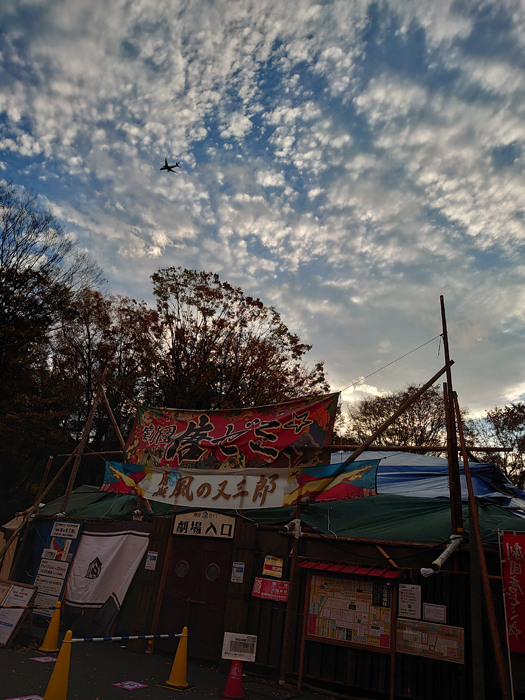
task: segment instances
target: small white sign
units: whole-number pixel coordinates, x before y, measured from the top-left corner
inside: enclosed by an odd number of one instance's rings
[[[250,662],[255,662],[257,640],[257,636],[253,635],[238,634],[225,632],[222,653],[222,658],[227,659]]]
[[[77,539],[80,527],[80,524],[71,523],[63,522],[55,522],[51,531],[51,536],[56,537],[72,539]]]
[[[399,584],[399,604],[398,615],[401,617],[416,619],[421,619],[421,586],[408,584]]]
[[[61,579],[38,575],[35,578],[34,584],[38,589],[38,593],[46,594],[54,596],[60,596],[63,584],[63,580]]]
[[[243,562],[233,562],[232,566],[231,583],[243,583],[244,579],[245,563]]]
[[[155,570],[156,568],[158,553],[154,551],[148,551],[147,553],[145,567],[146,570]]]
[[[423,603],[423,620],[437,622],[446,624],[446,606],[437,604]]]
[[[38,575],[54,577],[55,578],[63,579],[66,577],[68,569],[68,563],[54,560],[50,560],[42,559],[40,565],[38,572]]]
[[[198,511],[191,513],[187,513],[176,515],[173,531],[175,535],[183,535],[224,538],[233,538],[235,527],[235,517],[227,516],[219,513],[208,511]]]

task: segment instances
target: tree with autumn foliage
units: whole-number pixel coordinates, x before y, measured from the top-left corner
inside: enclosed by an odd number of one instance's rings
[[[75,409],[68,417],[69,430],[76,440],[80,439],[87,417],[92,405],[102,374],[106,369],[105,392],[120,430],[125,437],[129,433],[135,416],[136,406],[141,403],[153,404],[157,396],[152,370],[155,365],[159,331],[157,313],[143,302],[120,296],[112,296],[85,288],[63,317],[59,328],[53,336],[51,360],[53,376],[66,377],[77,392],[78,398]],[[97,451],[121,448],[107,412],[102,403],[94,418],[91,439],[92,448]]]
[[[242,289],[220,279],[217,273],[172,267],[159,270],[152,277],[159,321],[160,335],[154,372],[160,402],[165,406],[200,409],[253,406],[277,402],[305,395],[326,393],[329,389],[322,361],[309,368],[302,359],[312,346],[300,342],[299,337],[287,328],[275,308],[264,305],[261,300],[245,294]]]
[[[446,445],[446,425],[443,394],[439,387],[435,385],[429,389],[403,413],[374,441],[374,445],[383,446],[403,446]],[[404,403],[420,389],[420,385],[409,385],[405,387],[379,396],[368,397],[349,405],[345,428],[348,435],[347,440],[360,444],[368,438],[400,408]],[[463,419],[465,434],[468,440],[474,436],[472,423],[468,419],[468,409],[462,407],[461,414]]]
[[[525,403],[519,402],[501,407],[495,407],[487,412],[485,417],[476,420],[479,436],[480,445],[507,448],[501,452],[492,452],[484,454],[486,461],[495,462],[513,483],[521,489],[525,488]]]

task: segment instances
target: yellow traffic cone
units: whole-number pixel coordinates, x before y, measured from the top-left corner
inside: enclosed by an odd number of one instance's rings
[[[179,642],[169,678],[165,685],[176,690],[187,690],[196,686],[190,686],[187,682],[187,645],[188,631],[187,627],[184,627],[182,633],[182,637],[179,638]]]
[[[58,602],[54,611],[45,636],[42,646],[38,647],[40,651],[48,653],[55,653],[59,651],[58,643],[59,635],[60,618],[61,606],[61,602]]]
[[[61,646],[60,651],[44,696],[44,700],[67,700],[68,683],[71,652],[71,648],[72,630],[67,631]]]

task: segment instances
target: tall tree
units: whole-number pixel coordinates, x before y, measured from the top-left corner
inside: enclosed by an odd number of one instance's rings
[[[0,181],[0,478],[8,499],[2,499],[3,507],[10,501],[20,507],[19,495],[27,496],[39,467],[51,452],[70,439],[62,421],[69,411],[71,396],[69,388],[63,381],[51,379],[48,362],[50,339],[62,316],[86,283],[98,284],[102,276],[96,265],[79,252],[73,240],[67,235],[54,215],[37,204],[37,198]]]
[[[241,289],[221,280],[218,275],[209,272],[170,267],[160,270],[152,276],[161,332],[155,371],[155,378],[163,405],[201,409],[258,405],[294,398],[301,395],[326,393],[329,389],[321,362],[310,368],[304,364],[303,357],[311,349],[286,327],[275,308],[264,305],[260,299],[245,295]]]
[[[495,407],[487,412],[485,417],[477,421],[480,443],[489,446],[505,447],[508,451],[497,453],[492,452],[486,454],[487,461],[493,461],[498,464],[513,483],[521,489],[525,487],[525,403],[519,402],[503,407]]]
[[[95,395],[100,377],[106,368],[105,391],[116,419],[124,435],[130,430],[137,404],[154,402],[156,395],[153,385],[151,368],[154,363],[158,332],[157,313],[141,302],[126,297],[106,295],[94,290],[83,290],[62,320],[60,327],[53,336],[51,357],[54,376],[66,377],[77,389],[79,400],[69,419],[70,432],[78,439],[81,434]],[[107,412],[102,408],[96,413],[93,425],[91,444],[95,450],[120,448]]]
[[[435,385],[429,389],[382,433],[375,442],[376,445],[396,445],[401,446],[442,445],[446,444],[446,427],[443,395],[439,387]],[[405,388],[393,391],[377,397],[365,398],[349,406],[347,420],[347,431],[360,444],[376,431],[403,403],[419,389],[421,385],[409,385]],[[473,434],[472,426],[468,420],[468,409],[461,408],[467,438],[471,438]]]

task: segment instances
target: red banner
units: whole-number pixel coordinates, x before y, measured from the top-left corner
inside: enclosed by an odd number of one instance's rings
[[[127,444],[127,462],[148,467],[207,469],[229,469],[254,468],[270,465],[274,468],[286,468],[329,463],[333,429],[338,399],[338,393],[323,396],[304,398],[272,406],[220,411],[199,411],[158,408],[143,408],[138,410],[138,415]]]
[[[503,572],[505,601],[508,635],[510,650],[519,653],[525,653],[525,534],[511,534],[505,533],[502,537]]]

